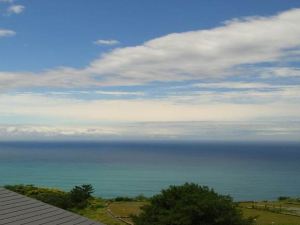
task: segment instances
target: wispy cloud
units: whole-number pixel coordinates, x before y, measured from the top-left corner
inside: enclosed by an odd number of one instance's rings
[[[142,92],[133,92],[117,91],[95,91],[96,94],[106,95],[121,96],[144,96],[144,93]]]
[[[7,8],[7,13],[10,14],[18,14],[22,13],[25,9],[25,6],[21,5],[12,5]]]
[[[15,31],[6,29],[1,29],[0,27],[0,38],[3,37],[8,37],[13,36],[17,33]]]
[[[199,83],[193,84],[194,87],[216,89],[255,89],[270,88],[274,87],[274,85],[266,83],[254,82],[208,82],[210,83],[205,82],[203,83]]]
[[[106,40],[102,39],[100,39],[95,41],[94,40],[94,44],[101,46],[106,46],[104,45],[108,46],[117,45],[121,43],[117,40],[111,39]]]
[[[273,76],[282,77],[300,77],[300,68],[292,67],[273,67],[275,68],[270,68],[265,70],[265,71],[262,75],[265,77],[275,77]]]

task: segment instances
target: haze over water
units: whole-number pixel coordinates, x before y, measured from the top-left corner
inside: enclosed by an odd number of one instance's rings
[[[170,142],[166,143],[158,142],[122,142],[112,143],[106,142],[98,143],[76,142],[68,143],[58,142],[36,143],[29,142],[25,143],[0,143],[0,185],[11,184],[32,184],[43,186],[61,188],[67,190],[73,186],[88,183],[92,184],[96,191],[95,195],[107,198],[119,196],[133,196],[141,194],[151,196],[167,186],[187,182],[195,182],[203,185],[207,185],[224,194],[230,194],[236,200],[251,200],[274,199],[280,196],[300,196],[300,144],[272,143],[188,143]]]

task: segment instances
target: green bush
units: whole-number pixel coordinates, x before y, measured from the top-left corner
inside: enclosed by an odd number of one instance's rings
[[[282,196],[278,197],[279,202],[280,201],[289,200],[291,198],[286,196],[285,196]]]
[[[159,194],[151,198],[149,205],[142,207],[142,213],[138,216],[133,216],[134,225],[248,225],[253,224],[253,219],[244,219],[240,210],[230,197],[217,194],[214,190],[194,184],[187,183],[181,186],[171,186],[168,189],[164,190]]]
[[[84,185],[80,186],[76,186],[70,191],[69,195],[70,201],[73,207],[79,208],[83,208],[86,207],[88,203],[88,199],[92,197],[93,196],[91,196],[94,191],[92,185]]]
[[[135,197],[124,197],[120,196],[113,199],[114,201],[119,202],[127,202],[140,201],[138,202],[144,201],[148,201],[148,198],[141,194],[142,195],[139,195]]]
[[[134,201],[134,198],[127,197],[123,197],[119,196],[120,197],[116,197],[114,200],[114,201],[119,202],[129,202]]]
[[[144,202],[149,200],[149,198],[145,197],[145,196],[141,194],[135,197],[135,201],[137,201]]]

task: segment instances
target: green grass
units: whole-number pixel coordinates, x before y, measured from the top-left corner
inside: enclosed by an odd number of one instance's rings
[[[257,221],[257,225],[268,225],[272,224],[277,225],[300,225],[300,206],[299,202],[290,200],[282,201],[273,201],[251,202],[243,202],[238,205],[243,208],[242,209],[245,216],[258,216]]]
[[[120,217],[129,222],[132,222],[129,216],[133,214],[137,216],[140,212],[140,207],[147,203],[145,202],[110,202],[100,199],[96,199],[91,201],[91,206],[88,207],[82,210],[75,210],[75,212],[87,217],[96,221],[102,222],[108,225],[124,225],[126,224],[117,219],[112,217],[107,211],[109,208],[115,216]],[[257,225],[300,225],[300,217],[271,212],[266,210],[258,209],[246,208],[251,207],[254,203],[239,203],[246,218],[250,216],[254,217],[258,216],[257,219]],[[281,205],[285,206],[291,204],[285,204],[278,202],[269,202],[268,205],[271,206]],[[263,202],[260,202],[259,205],[263,205]]]
[[[288,215],[278,214],[280,213],[275,213],[267,211],[252,209],[247,209],[243,208],[243,212],[245,216],[249,217],[250,216],[258,216],[257,221],[257,225],[273,225],[271,224],[278,225],[300,225],[300,217]]]
[[[81,215],[96,221],[104,223],[107,225],[122,225],[126,224],[114,218],[107,212],[108,206],[108,202],[100,199],[95,199],[90,201],[91,204],[87,207],[83,209],[75,209],[72,211]]]
[[[137,215],[141,212],[140,207],[141,207],[147,203],[143,202],[114,202],[109,205],[109,208],[114,215],[118,217],[120,217],[124,220],[130,223],[132,223],[132,221],[130,217],[130,215]]]
[[[145,197],[133,198],[135,199],[123,198],[117,198],[123,201],[111,201],[98,198],[94,198],[90,200],[88,206],[83,209],[72,208],[71,211],[94,220],[110,225],[125,225],[127,224],[119,220],[121,219],[131,223],[130,215],[137,215],[141,212],[140,207],[147,204]],[[257,225],[300,225],[300,199],[292,199],[290,198],[280,201],[245,202],[239,203],[239,206],[242,210],[245,217],[257,217]],[[40,188],[28,185],[27,186],[21,185],[7,186],[11,190],[30,197],[38,199],[47,203],[59,206],[62,203],[61,199],[68,193],[55,189],[45,188]]]
[[[127,224],[123,222],[116,218],[114,218],[119,217],[126,221],[130,223],[132,223],[130,216],[131,215],[136,215],[140,213],[140,207],[146,204],[145,202],[112,202],[99,199],[96,198],[90,201],[90,205],[84,209],[73,209],[73,213],[74,212],[91,219],[97,221],[104,223],[108,225],[125,225]],[[110,210],[115,217],[112,216],[108,211]]]

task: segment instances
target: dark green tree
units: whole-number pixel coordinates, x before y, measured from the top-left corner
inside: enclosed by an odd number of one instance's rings
[[[249,225],[254,223],[252,218],[244,219],[241,212],[230,196],[225,196],[217,194],[214,190],[207,187],[200,186],[192,183],[187,183],[181,186],[172,186],[151,198],[149,205],[142,207],[142,213],[138,216],[133,216],[134,225]]]
[[[71,204],[75,207],[79,208],[83,208],[87,205],[88,201],[88,199],[92,197],[92,193],[94,192],[92,185],[88,184],[84,184],[86,185],[76,186],[70,191],[69,195]]]

